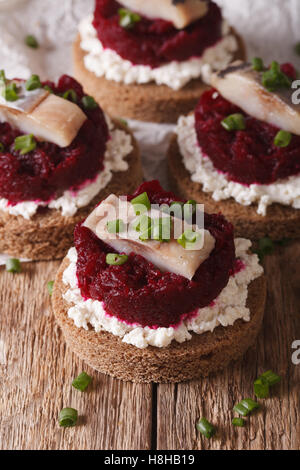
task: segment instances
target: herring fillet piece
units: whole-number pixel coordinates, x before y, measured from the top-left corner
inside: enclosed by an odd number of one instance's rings
[[[21,85],[20,98],[14,102],[8,102],[1,96],[0,103],[0,122],[8,122],[11,126],[16,127],[25,134],[33,134],[38,140],[50,142],[62,147],[66,147],[71,144],[83,124],[87,118],[83,111],[75,104],[56,95],[52,94],[42,89],[34,90],[30,92],[26,91],[24,84]]]
[[[122,234],[110,234],[107,229],[106,222],[121,218],[126,224],[132,224],[137,218],[131,203],[123,200],[120,206],[118,197],[114,195],[110,195],[107,199],[102,202],[87,218],[83,225],[88,228],[99,238],[119,253],[124,253],[128,255],[133,252],[142,256],[157,267],[163,272],[172,272],[191,280],[198,268],[209,256],[215,246],[215,240],[207,230],[203,230],[203,243],[202,247],[196,250],[185,250],[174,238],[169,242],[162,242],[151,240],[144,242],[139,239],[140,233],[136,232],[133,228]],[[164,214],[158,211],[149,211],[148,215],[152,216],[156,213],[158,217],[159,215],[164,218]]]
[[[157,18],[172,22],[177,29],[182,29],[207,14],[208,8],[206,1],[200,0],[183,0],[179,2],[172,0],[119,0],[121,5],[131,10],[151,19],[155,19]]]
[[[270,92],[262,85],[262,72],[255,71],[251,64],[236,61],[227,68],[219,72],[212,74],[210,78],[210,84],[226,99],[239,107],[245,112],[253,117],[296,135],[300,135],[300,106],[293,104],[292,99],[293,89],[281,89],[275,92]]]

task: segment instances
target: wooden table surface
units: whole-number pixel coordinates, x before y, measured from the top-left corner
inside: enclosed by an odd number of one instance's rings
[[[24,264],[23,274],[13,275],[5,272],[4,268],[0,268],[0,303],[1,307],[0,336],[0,449],[104,449],[108,450],[155,449],[163,450],[228,449],[300,449],[300,416],[299,389],[300,367],[292,364],[292,343],[300,338],[300,243],[277,249],[275,254],[266,258],[264,262],[268,279],[268,298],[264,326],[256,343],[241,362],[237,363],[224,372],[213,377],[192,383],[173,385],[134,385],[116,380],[96,372],[85,365],[66,348],[61,334],[53,319],[46,283],[53,279],[59,262]],[[263,401],[261,411],[251,417],[244,429],[234,429],[231,424],[233,405],[242,398],[253,396],[252,385],[257,375],[271,368],[282,376],[282,383],[274,388],[271,398]],[[79,424],[76,428],[60,429],[57,423],[57,416],[61,408],[70,406],[76,408],[80,414]],[[216,437],[210,441],[201,437],[194,426],[200,416],[205,416],[219,428]],[[93,386],[84,394],[71,388],[72,379],[84,370],[93,376]]]

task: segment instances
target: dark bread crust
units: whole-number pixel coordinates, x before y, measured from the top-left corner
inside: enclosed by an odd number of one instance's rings
[[[21,216],[14,216],[0,210],[0,253],[5,253],[15,257],[24,258],[28,258],[32,260],[44,260],[59,259],[64,257],[68,249],[73,243],[73,233],[75,225],[89,215],[89,214],[98,203],[112,193],[118,195],[125,194],[129,194],[135,190],[143,180],[142,170],[138,145],[127,127],[119,122],[114,122],[115,126],[131,134],[133,141],[133,151],[125,158],[130,168],[125,172],[119,172],[113,173],[112,179],[106,187],[100,191],[88,206],[82,208],[72,217],[63,217],[59,210],[45,208],[39,209],[37,213],[28,221]]]
[[[168,152],[168,164],[170,184],[174,192],[186,200],[193,199],[205,205],[205,211],[209,213],[216,213],[220,212],[234,225],[236,236],[248,238],[255,240],[268,236],[275,240],[280,240],[284,238],[300,238],[300,211],[291,207],[278,204],[273,204],[268,208],[266,217],[257,214],[257,205],[245,206],[237,203],[233,198],[218,202],[213,200],[210,193],[206,193],[202,191],[202,184],[191,181],[191,176],[183,164],[183,159],[177,141],[177,136],[173,135],[171,140]]]
[[[74,74],[76,78],[83,86],[86,92],[94,97],[111,116],[132,119],[149,122],[166,123],[175,123],[181,114],[186,114],[195,107],[202,93],[209,88],[199,79],[193,80],[180,90],[176,91],[165,85],[158,86],[154,83],[142,84],[137,85],[135,84],[127,85],[99,77],[85,68],[84,61],[85,52],[80,48],[80,38],[79,34],[73,46]],[[241,37],[232,30],[238,42],[239,46],[238,50],[234,56],[234,60],[246,58],[246,52],[244,43]]]
[[[224,368],[232,361],[240,358],[254,342],[260,329],[263,318],[266,296],[266,282],[263,275],[250,284],[247,304],[251,312],[251,320],[247,323],[241,320],[236,321],[234,325],[224,328],[220,326],[212,333],[208,332],[201,335],[193,334],[191,340],[181,344],[174,341],[166,348],[158,348],[150,346],[145,349],[140,349],[122,342],[120,338],[106,332],[97,333],[91,328],[87,331],[82,328],[77,328],[72,320],[68,318],[67,313],[69,307],[61,295],[68,289],[62,282],[62,275],[69,263],[69,259],[65,258],[57,274],[52,297],[52,306],[56,319],[62,330],[66,341],[71,350],[95,369],[101,372],[126,381],[141,383],[158,382],[156,383],[180,382],[203,377]]]

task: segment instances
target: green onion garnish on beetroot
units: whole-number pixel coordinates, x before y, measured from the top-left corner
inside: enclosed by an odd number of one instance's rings
[[[241,418],[233,418],[232,421],[233,426],[238,427],[244,427],[245,425],[245,420]]]
[[[118,10],[119,18],[119,25],[125,29],[129,29],[133,28],[136,23],[140,21],[141,21],[141,19],[140,15],[129,10],[124,8],[122,8]]]
[[[235,411],[242,416],[246,416],[256,409],[257,409],[261,406],[257,402],[250,398],[248,398],[243,400],[234,407],[234,411]]]
[[[19,259],[13,258],[6,260],[6,271],[12,273],[20,273],[22,269],[21,263]]]
[[[74,388],[82,392],[85,391],[91,382],[93,378],[84,372],[80,373],[77,378],[73,380],[72,385]]]
[[[34,48],[32,49],[37,49],[39,46],[39,44],[35,36],[33,35],[27,35],[25,38],[25,44],[29,47]]]
[[[230,115],[221,121],[221,124],[224,129],[230,132],[235,131],[241,130],[245,130],[246,128],[246,123],[245,119],[243,115],[239,113],[234,114]]]
[[[53,293],[54,281],[50,281],[47,283],[47,287],[49,295],[52,296]]]
[[[98,105],[94,98],[90,96],[84,96],[82,99],[82,103],[85,109],[90,110],[92,110],[98,108]]]
[[[286,131],[282,130],[280,130],[276,135],[274,141],[274,145],[278,147],[283,148],[287,147],[291,142],[292,138],[292,134]]]
[[[265,88],[270,92],[274,92],[280,89],[285,88],[290,88],[291,84],[291,79],[284,73],[281,70],[279,63],[275,61],[273,61],[269,69],[263,73],[262,78],[262,83]]]
[[[21,155],[27,154],[28,153],[35,149],[37,144],[32,133],[28,135],[23,135],[16,138],[14,142],[14,148],[15,150],[19,150]]]
[[[25,86],[26,90],[28,91],[32,91],[36,89],[38,89],[42,87],[39,76],[34,74],[26,81]]]
[[[205,418],[203,418],[199,420],[196,425],[197,430],[207,438],[209,439],[213,437],[215,435],[216,431],[215,427]]]
[[[252,65],[254,70],[257,71],[263,71],[264,69],[264,63],[262,59],[258,57],[256,57],[252,59]]]
[[[123,255],[112,253],[110,253],[106,255],[106,262],[109,266],[110,265],[120,266],[127,262],[128,258],[128,256],[127,255]]]
[[[67,100],[72,101],[74,103],[78,102],[77,101],[77,94],[74,89],[70,89],[63,93],[62,97]]]
[[[177,240],[177,241],[183,248],[188,249],[192,249],[192,246],[198,242],[201,238],[201,234],[194,231],[187,229]]]
[[[151,204],[148,196],[146,192],[144,192],[131,200],[131,203],[134,207],[135,213],[136,215],[140,215],[145,212],[146,212],[151,209]]]
[[[72,427],[76,425],[78,417],[78,413],[76,409],[70,408],[65,408],[60,411],[59,416],[59,426],[62,427]]]

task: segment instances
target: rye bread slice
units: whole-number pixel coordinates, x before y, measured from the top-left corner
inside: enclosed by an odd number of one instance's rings
[[[70,306],[61,296],[69,289],[62,281],[63,272],[69,266],[69,260],[65,257],[57,274],[52,297],[52,305],[55,317],[62,330],[65,339],[70,349],[92,367],[101,372],[125,381],[140,383],[175,383],[199,378],[223,369],[232,361],[239,359],[254,342],[262,325],[266,296],[266,283],[264,275],[250,283],[247,304],[251,312],[251,322],[236,321],[233,326],[224,327],[220,326],[215,329],[213,333],[209,332],[199,335],[193,333],[191,340],[181,344],[174,341],[167,348],[158,348],[150,346],[145,349],[139,349],[134,346],[123,343],[121,339],[107,332],[96,333],[94,329],[86,330],[75,326],[73,320],[69,318],[67,313]]]
[[[20,258],[27,258],[33,260],[45,260],[60,259],[64,257],[67,251],[73,245],[73,233],[75,225],[88,216],[95,206],[109,195],[113,193],[117,195],[132,193],[143,180],[143,176],[138,145],[135,140],[129,129],[120,122],[114,121],[115,127],[121,129],[131,134],[133,141],[133,151],[125,158],[129,166],[128,170],[124,172],[117,172],[113,173],[112,179],[106,187],[101,190],[88,206],[82,208],[72,217],[66,217],[62,216],[60,211],[47,208],[40,208],[36,214],[28,221],[21,216],[14,216],[0,210],[0,253],[5,253],[12,256]]]
[[[194,79],[180,90],[176,91],[165,85],[157,85],[153,82],[146,84],[134,84],[128,85],[120,83],[101,77],[97,77],[94,73],[87,70],[84,64],[84,56],[87,54],[80,48],[80,36],[78,35],[73,47],[74,74],[77,80],[83,85],[85,92],[94,97],[107,113],[114,117],[120,117],[148,122],[165,123],[176,123],[180,115],[186,114],[195,107],[201,95],[208,87],[203,83],[201,79]],[[234,60],[245,60],[246,56],[246,52],[244,43],[241,37],[233,30],[232,31],[238,42],[239,47],[234,57]]]
[[[186,200],[193,199],[205,205],[205,211],[209,213],[217,213],[221,212],[234,226],[236,236],[248,238],[256,240],[267,236],[275,240],[280,240],[286,238],[300,238],[300,211],[280,204],[274,204],[267,208],[267,216],[262,216],[257,213],[257,205],[245,206],[239,204],[232,198],[222,201],[217,202],[212,198],[210,193],[202,192],[202,184],[193,182],[190,174],[184,166],[183,159],[178,144],[176,134],[171,139],[168,154],[168,166],[170,183],[173,191]]]

